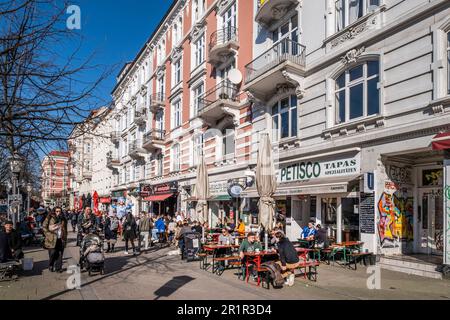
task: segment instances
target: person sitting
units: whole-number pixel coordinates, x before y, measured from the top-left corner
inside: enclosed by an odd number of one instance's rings
[[[243,240],[243,241],[240,246],[239,250],[239,254],[240,258],[242,261],[242,265],[245,265],[245,253],[252,253],[258,250],[258,251],[262,251],[263,249],[261,244],[257,239],[256,234],[252,232],[250,232],[247,236],[247,238]],[[255,273],[252,266],[250,266],[251,271],[250,271],[254,280],[258,277],[256,271]]]
[[[285,284],[291,287],[294,285],[295,279],[295,275],[291,272],[300,266],[300,260],[296,251],[293,245],[290,241],[285,235],[283,231],[278,230],[275,234],[280,261],[277,262],[280,266],[282,270],[282,276],[286,280]]]
[[[246,227],[245,224],[242,219],[239,219],[238,222],[239,222],[238,226],[235,230],[239,235],[240,236],[245,236],[245,231]]]
[[[303,230],[302,235],[302,239],[306,240],[311,241],[315,240],[315,237],[317,232],[314,226],[314,224],[313,222],[309,222],[308,226],[306,226]]]
[[[327,229],[322,227],[319,223],[316,227],[316,242],[317,242],[316,246],[321,249],[325,249],[329,246]]]
[[[219,237],[218,241],[219,245],[228,245],[233,244],[234,240],[233,236],[230,234],[228,229],[227,228],[223,228],[222,233]]]
[[[198,221],[194,221],[192,228],[192,231],[197,233],[202,234],[203,230],[202,226],[201,225]]]
[[[9,221],[7,221],[4,226],[10,250],[11,250],[12,257],[14,260],[18,260],[23,259],[24,255],[22,247],[22,240],[20,232],[19,232],[13,228],[13,222]]]

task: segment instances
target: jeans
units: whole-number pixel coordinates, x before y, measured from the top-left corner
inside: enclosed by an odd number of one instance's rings
[[[158,236],[159,230],[157,229],[152,229],[152,240],[156,241],[157,239],[158,241]]]
[[[143,239],[144,243],[144,249],[147,250],[148,250],[149,246],[149,238],[150,234],[149,231],[145,231],[147,232],[140,232],[140,239],[144,238]]]
[[[125,239],[125,251],[128,252],[128,248],[129,248],[128,244],[129,240],[130,242],[134,253],[136,251],[135,248],[134,240],[128,239],[129,238]]]
[[[64,249],[63,241],[59,238],[56,243],[56,245],[54,249],[50,249],[48,250],[49,254],[49,267],[50,267],[57,271],[62,270],[63,261]]]

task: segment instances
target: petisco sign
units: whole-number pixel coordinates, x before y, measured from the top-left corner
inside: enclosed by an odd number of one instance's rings
[[[299,163],[295,163],[287,166],[282,166],[277,173],[277,178],[279,183],[284,183],[311,180],[330,177],[338,177],[342,176],[355,175],[360,173],[360,158],[358,157],[338,159],[339,160],[321,161],[304,161]]]

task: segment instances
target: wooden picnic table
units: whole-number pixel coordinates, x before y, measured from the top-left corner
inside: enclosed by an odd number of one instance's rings
[[[348,242],[336,243],[331,245],[330,248],[332,250],[332,254],[333,256],[338,252],[342,252],[343,254],[343,259],[346,264],[347,264],[347,251],[350,250],[355,249],[359,251],[357,252],[361,252],[361,248],[364,244],[364,242],[356,241],[350,241]],[[333,260],[334,262],[334,257]]]
[[[240,247],[239,245],[235,245],[231,244],[229,245],[215,244],[205,244],[207,245],[203,245],[203,250],[207,252],[208,253],[212,253],[212,265],[211,263],[212,269],[212,273],[216,273],[214,272],[216,271],[215,266],[217,258],[217,254],[219,250],[232,250]],[[208,255],[206,255],[205,259],[204,266],[206,266],[205,270],[206,270],[208,265],[207,259]]]
[[[262,258],[267,257],[271,257],[278,256],[278,252],[275,250],[270,250],[272,251],[249,252],[244,252],[245,262],[246,278],[246,282],[249,283],[250,274],[249,272],[249,268],[251,265],[255,265],[257,271],[260,271],[261,269]],[[258,275],[257,286],[260,286],[261,282],[261,278],[258,272]]]

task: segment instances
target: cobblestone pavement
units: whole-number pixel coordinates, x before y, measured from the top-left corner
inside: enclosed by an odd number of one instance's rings
[[[47,268],[47,252],[38,248],[27,251],[27,256],[34,258],[34,270],[23,274],[18,281],[12,283],[0,282],[0,300],[38,300],[42,299],[61,300],[140,300],[168,299],[184,300],[236,300],[311,299],[315,300],[326,299],[356,300],[381,299],[399,299],[450,300],[450,282],[423,278],[390,271],[382,270],[381,290],[367,290],[368,275],[365,268],[360,268],[356,271],[348,270],[338,266],[320,265],[318,282],[314,283],[298,278],[294,287],[277,290],[268,290],[248,284],[237,279],[234,269],[227,271],[220,277],[199,269],[199,262],[186,263],[180,260],[179,256],[168,256],[169,249],[152,250],[137,257],[123,255],[123,247],[119,247],[120,251],[107,256],[106,267],[106,274],[89,277],[86,273],[82,274],[80,290],[70,290],[65,286],[70,274],[64,273],[60,274],[50,273]],[[75,265],[78,260],[78,249],[72,240],[65,253],[65,266]]]

